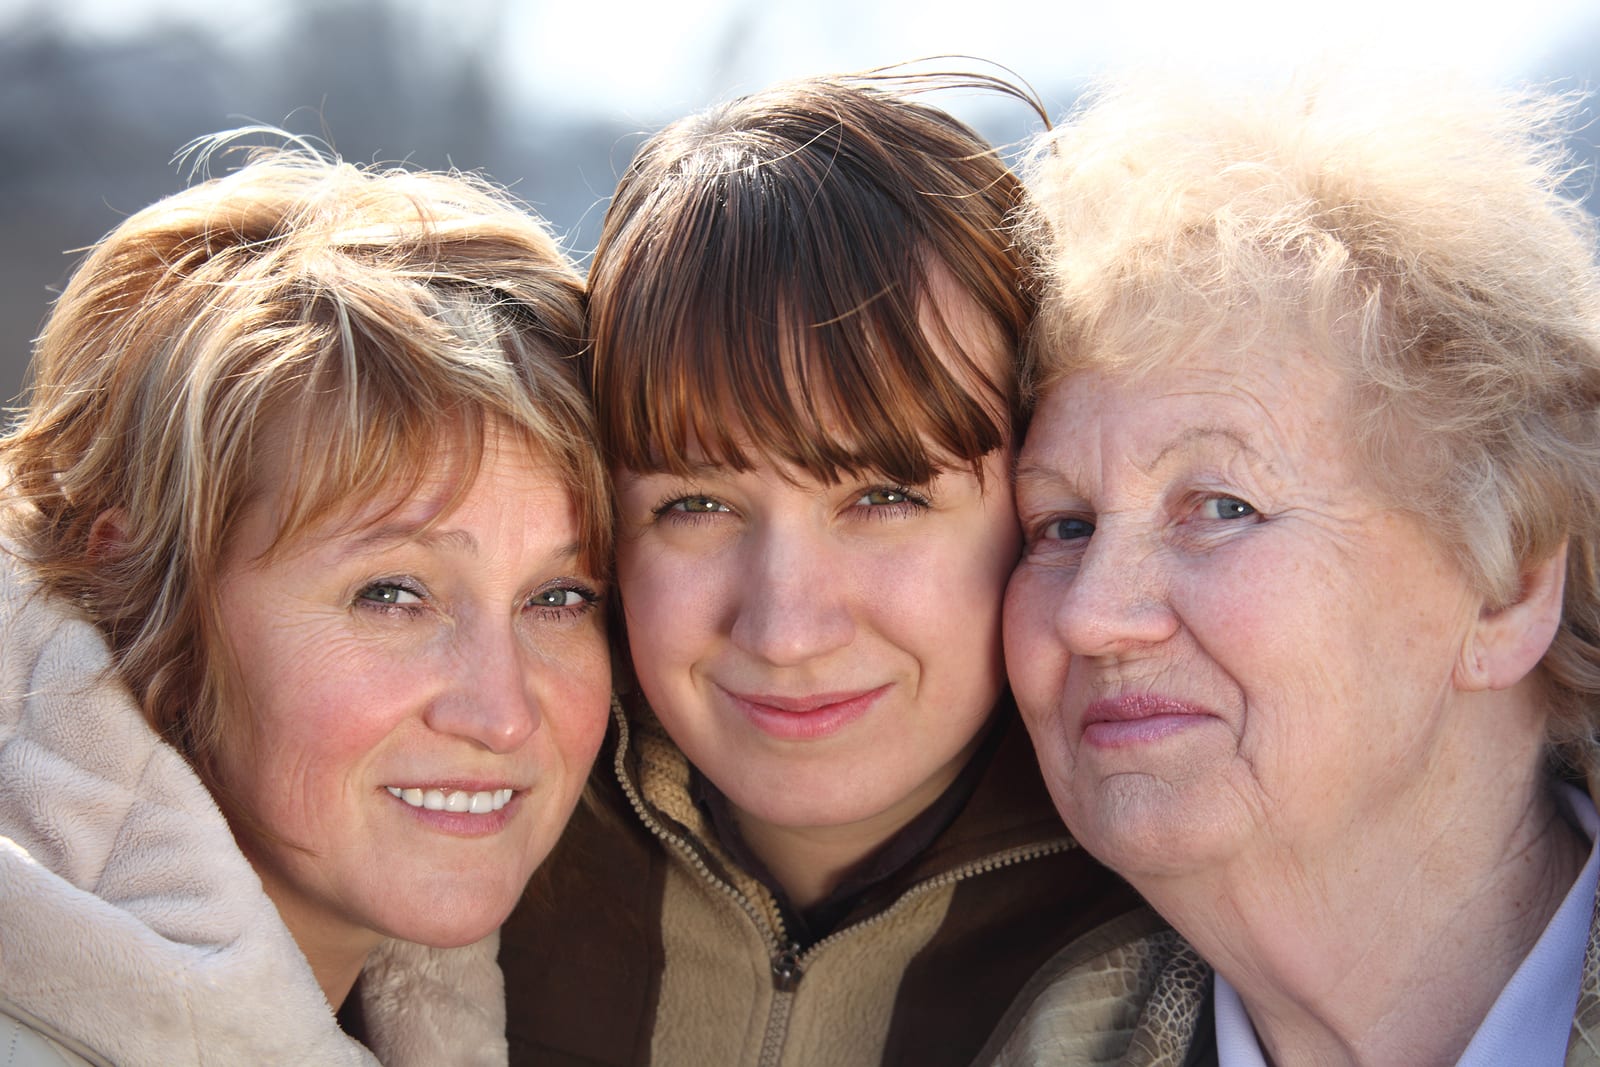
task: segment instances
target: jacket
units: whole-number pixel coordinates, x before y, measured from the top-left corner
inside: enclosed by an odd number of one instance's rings
[[[184,1066],[205,1064],[438,1065],[504,1063],[503,1000],[493,941],[442,952],[391,940],[375,953],[359,981],[370,1050],[342,1032],[310,969],[205,787],[181,755],[155,735],[114,673],[101,631],[65,603],[40,589],[8,548],[0,543],[0,1007],[0,1047],[22,1063]]]
[[[611,738],[588,797],[557,853],[502,931],[501,962],[507,981],[508,1033],[512,1064],[587,1065],[846,1067],[856,1064],[966,1065],[1027,978],[1062,946],[1138,904],[1132,890],[1079,849],[1063,828],[1040,779],[1026,735],[1010,706],[1000,709],[993,755],[954,821],[903,868],[867,890],[833,931],[805,949],[790,946],[775,896],[727,856],[691,795],[689,763],[650,714],[615,712]]]

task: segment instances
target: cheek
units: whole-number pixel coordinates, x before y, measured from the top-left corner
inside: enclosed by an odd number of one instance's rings
[[[1011,577],[1004,599],[1003,622],[1005,657],[1009,679],[1025,716],[1031,712],[1042,714],[1045,707],[1056,704],[1065,681],[1063,667],[1068,655],[1052,628],[1051,585],[1047,573],[1023,563]]]

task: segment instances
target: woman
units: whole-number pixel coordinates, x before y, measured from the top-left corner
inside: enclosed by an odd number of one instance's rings
[[[589,274],[596,408],[619,499],[618,589],[634,676],[594,789],[600,810],[551,866],[548,890],[514,914],[502,938],[513,1062],[637,1064],[966,1064],[1024,979],[1057,948],[1132,904],[1126,889],[1073,846],[1052,811],[1005,690],[999,634],[1001,594],[1020,545],[1008,487],[1012,438],[1021,418],[1014,353],[1032,310],[1004,226],[1021,193],[1015,179],[971,130],[907,95],[914,84],[879,78],[818,78],[779,86],[675,123],[646,143],[620,182]]]
[[[0,834],[0,1006],[17,1024],[93,1063],[470,1063],[504,1062],[503,1017],[492,935],[565,824],[605,729],[610,669],[600,607],[610,552],[609,492],[571,356],[582,346],[581,283],[540,224],[502,194],[461,176],[354,168],[288,147],[131,216],[93,249],[57,302],[36,348],[29,404],[0,448],[8,472],[0,704]]]
[[[1567,191],[1559,139],[1562,102],[1414,86],[1383,92],[1330,80],[1308,89],[1236,99],[1158,84],[1106,94],[1052,138],[1034,176],[1047,296],[1037,339],[1039,406],[1018,462],[1017,495],[1027,546],[1006,598],[1006,650],[1012,681],[1056,803],[1083,846],[1127,878],[1183,937],[1144,943],[1165,956],[1140,974],[1149,994],[1126,1063],[1584,1064],[1597,1062],[1596,809],[1579,784],[1595,770],[1600,684],[1600,293],[1593,221]],[[1072,985],[1066,972],[1010,1041],[1003,1062],[1051,1062],[1051,1014]]]

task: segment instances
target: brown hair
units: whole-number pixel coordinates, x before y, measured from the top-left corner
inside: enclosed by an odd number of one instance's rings
[[[232,527],[255,492],[262,448],[285,443],[294,482],[279,545],[320,520],[419,484],[445,442],[465,442],[464,491],[479,460],[486,423],[496,419],[548,461],[575,500],[585,567],[608,574],[611,543],[609,490],[576,364],[583,339],[582,282],[541,224],[503,193],[472,176],[350,166],[293,144],[256,152],[242,168],[174,195],[128,218],[92,249],[55,305],[35,350],[26,409],[0,446],[8,475],[7,528],[48,588],[79,603],[109,635],[116,663],[153,726],[185,751],[204,775],[225,731],[223,646],[215,614],[216,584]],[[116,550],[95,552],[91,534],[101,516],[116,516]],[[201,159],[240,138],[242,131],[200,145]]]
[[[607,216],[590,275],[593,378],[603,448],[610,464],[623,469],[688,471],[696,445],[707,459],[747,470],[759,456],[832,481],[849,470],[875,469],[916,484],[951,463],[972,464],[1012,439],[1024,415],[1013,359],[1033,312],[1023,264],[1006,231],[1008,216],[1021,203],[1021,187],[987,142],[945,113],[910,98],[936,86],[976,86],[1033,101],[1008,83],[985,77],[918,78],[881,74],[814,78],[783,84],[678,121],[648,140],[625,172]],[[1007,357],[999,370],[956,346],[929,287],[937,279],[969,297],[997,335]],[[961,364],[955,374],[943,364],[925,332],[928,320]]]

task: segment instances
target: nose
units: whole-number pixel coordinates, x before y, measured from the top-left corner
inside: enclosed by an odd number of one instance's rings
[[[1054,609],[1054,627],[1069,653],[1089,657],[1111,657],[1125,655],[1163,642],[1176,632],[1179,621],[1170,601],[1163,547],[1130,531],[1119,531],[1114,524],[1100,523],[1074,572],[1069,576]]]
[[[538,728],[542,717],[531,673],[530,653],[523,645],[511,621],[500,625],[459,628],[445,669],[451,674],[441,692],[429,703],[426,715],[428,726],[436,732],[460,737],[497,754],[510,753],[526,742]]]
[[[855,637],[855,621],[852,609],[851,568],[825,534],[792,529],[772,529],[753,546],[742,569],[731,632],[733,645],[774,666],[794,666],[815,659],[848,645]]]

